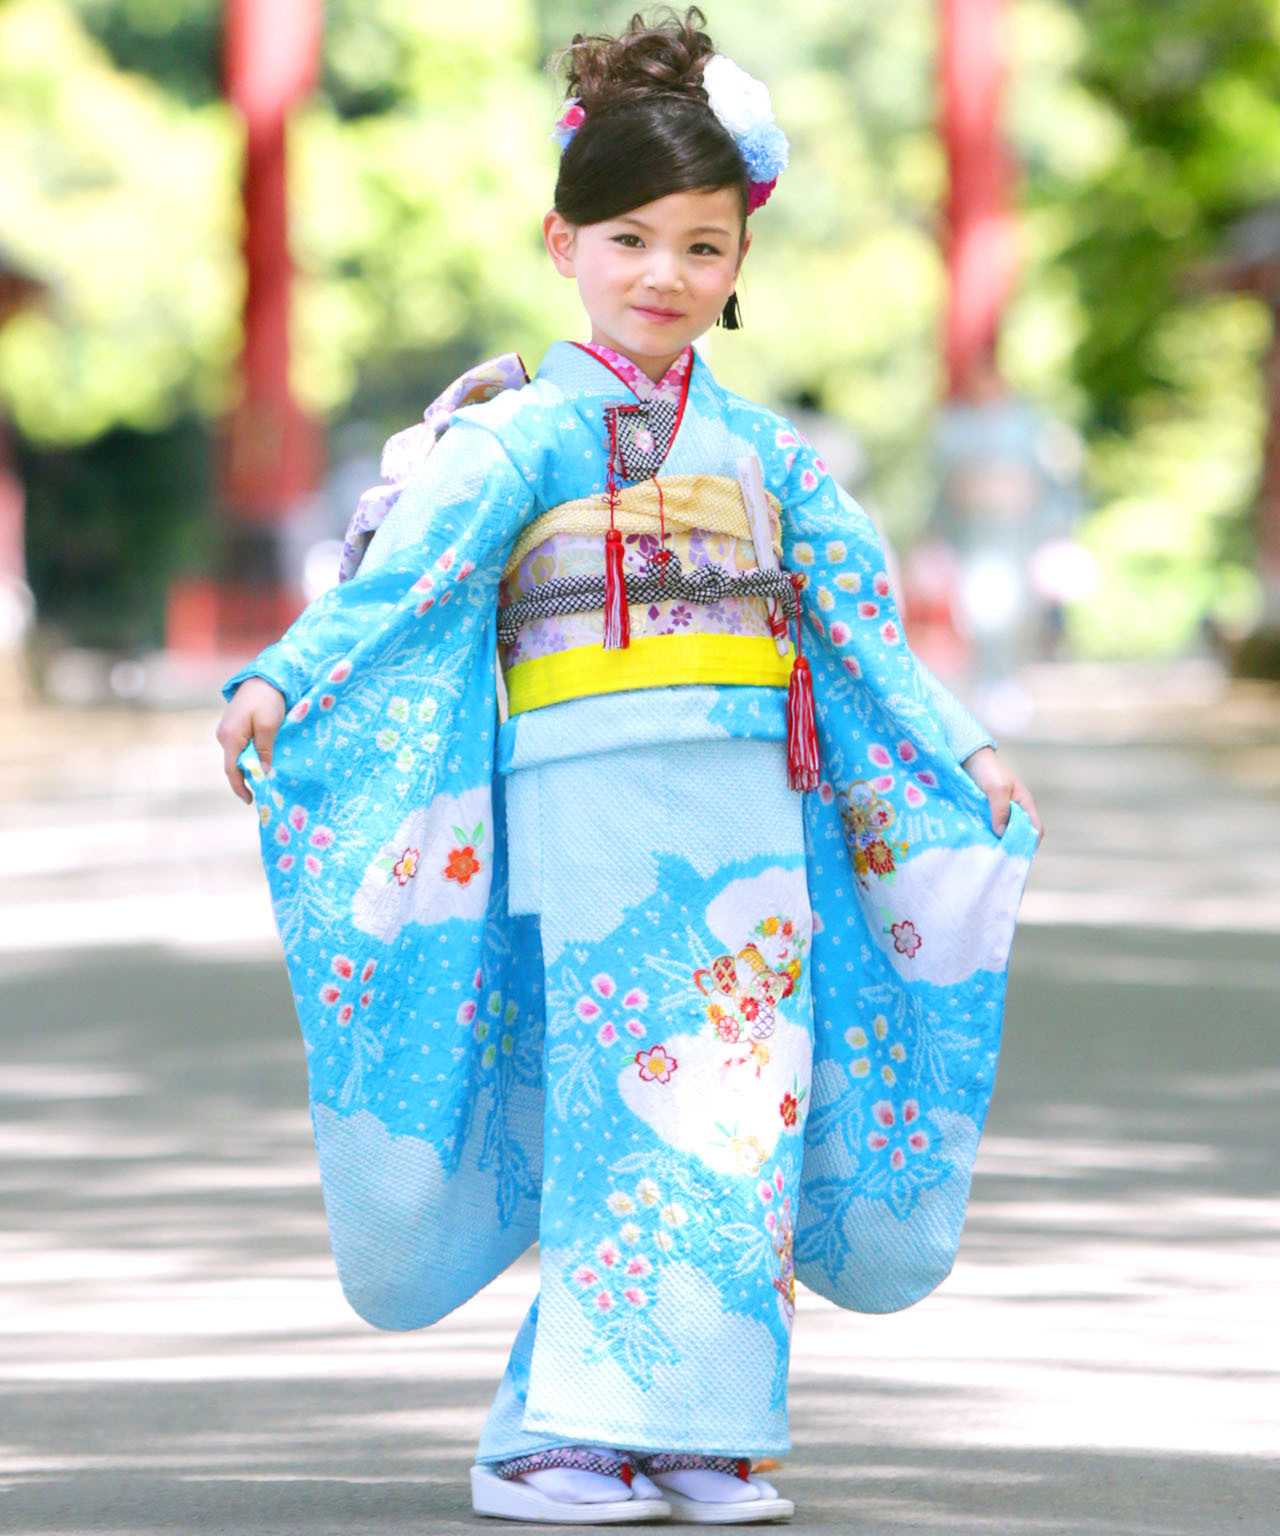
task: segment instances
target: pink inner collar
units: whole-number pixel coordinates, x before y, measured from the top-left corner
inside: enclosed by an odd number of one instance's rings
[[[632,360],[601,344],[588,342],[579,344],[615,372],[639,399],[668,400],[679,405],[683,397],[685,382],[691,367],[693,354],[693,346],[686,346],[660,381],[654,382]]]

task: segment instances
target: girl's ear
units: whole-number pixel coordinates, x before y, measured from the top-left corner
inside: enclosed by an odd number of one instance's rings
[[[557,271],[563,276],[571,277],[575,276],[574,259],[577,228],[569,223],[553,208],[546,215],[543,222],[544,242]]]
[[[742,265],[745,259],[752,240],[752,233],[750,229],[746,229],[744,232],[735,270],[735,277],[740,273]]]

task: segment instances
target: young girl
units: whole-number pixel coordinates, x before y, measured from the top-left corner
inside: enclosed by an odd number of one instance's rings
[[[735,284],[752,237],[747,225],[787,162],[765,88],[714,51],[696,10],[569,48],[561,167],[544,240],[557,271],[577,282],[591,340],[553,345],[531,383],[511,357],[464,378],[383,460],[395,483],[361,502],[341,583],[231,682],[221,730],[232,787],[257,799],[267,867],[309,1057],[314,1128],[335,1255],[348,1299],[378,1327],[422,1327],[463,1302],[537,1239],[541,1290],[516,1340],[471,1473],[476,1511],[516,1519],[595,1523],[667,1517],[711,1523],[787,1519],[793,1508],[749,1463],[788,1449],[785,1396],[796,1277],[845,1306],[876,1312],[910,1305],[949,1272],[995,1066],[1013,921],[1039,828],[1032,797],[1001,763],[987,735],[907,649],[874,528],[786,420],[721,388],[690,344],[717,322],[737,325]]]

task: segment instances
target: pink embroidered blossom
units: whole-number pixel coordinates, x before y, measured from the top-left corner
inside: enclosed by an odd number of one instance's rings
[[[584,1287],[596,1284],[599,1278],[597,1272],[587,1266],[580,1266],[574,1273],[574,1279],[577,1284]]]
[[[833,644],[839,646],[847,644],[853,634],[848,625],[841,621],[835,621],[830,628],[830,637]]]
[[[337,1017],[340,1024],[345,1025],[349,1023],[354,1013],[354,1005],[348,1003],[343,1005],[338,1011]]]
[[[335,840],[333,831],[326,827],[318,827],[311,833],[310,842],[313,847],[323,850],[329,848]]]
[[[322,868],[321,861],[312,854],[307,854],[304,858],[304,868],[308,874],[315,876],[319,874]]]
[[[351,674],[352,664],[347,658],[336,664],[329,674],[329,680],[336,684],[342,683]]]
[[[293,868],[295,861],[294,854],[286,853],[280,856],[276,862],[278,868],[283,872],[288,873]]]
[[[457,1011],[456,1020],[461,1025],[468,1026],[474,1021],[477,1010],[475,1002],[471,1001],[462,1004]]]
[[[876,603],[866,600],[861,600],[857,606],[857,611],[860,618],[867,619],[872,619],[878,616],[879,612],[879,607]]]
[[[331,1005],[338,1001],[341,994],[339,988],[335,985],[331,983],[325,983],[320,990],[320,1000],[327,1005]]]
[[[645,1304],[647,1299],[645,1292],[637,1287],[626,1287],[622,1293],[627,1302],[634,1307],[639,1307]]]
[[[595,1298],[595,1304],[598,1310],[602,1312],[607,1312],[613,1307],[614,1303],[611,1294],[607,1291],[602,1290]]]
[[[893,621],[889,620],[882,625],[880,631],[881,637],[887,645],[898,644],[900,637],[900,633]]]
[[[892,923],[892,933],[896,951],[913,959],[923,943],[922,937],[917,933],[912,922],[908,920]]]
[[[626,1275],[644,1277],[651,1272],[652,1267],[649,1261],[642,1255],[634,1255],[629,1260],[626,1266]]]
[[[664,1046],[657,1045],[649,1049],[638,1052],[635,1058],[641,1080],[646,1081],[654,1081],[664,1084],[669,1081],[679,1065],[677,1059],[670,1055]]]
[[[874,593],[882,597],[888,596],[890,591],[890,584],[885,572],[881,571],[874,574],[872,585]]]
[[[343,980],[350,980],[354,973],[354,965],[350,958],[344,955],[340,954],[334,957],[331,963],[332,970]]]
[[[281,844],[287,844],[290,840],[288,831],[286,826],[282,824],[277,827],[274,835],[277,842]]]
[[[882,745],[877,743],[870,746],[867,753],[868,759],[879,767],[891,767],[892,759],[887,749]]]
[[[763,1180],[758,1184],[757,1191],[758,1195],[762,1202],[769,1204],[774,1198],[774,1189],[772,1183],[767,1180]]]
[[[583,995],[574,1006],[574,1013],[585,1022],[590,1023],[601,1016],[602,1011],[599,1005],[593,1000]]]
[[[621,1256],[619,1250],[610,1240],[606,1239],[596,1249],[597,1258],[607,1267],[613,1267],[618,1263]]]
[[[843,658],[843,663],[846,670],[849,674],[855,678],[861,678],[862,674],[862,670],[859,662],[856,657],[851,656]]]
[[[440,569],[447,572],[452,568],[455,560],[455,553],[454,548],[450,547],[445,549],[437,559],[435,563]]]
[[[361,972],[361,983],[366,984],[371,979],[375,972],[377,963],[373,958],[366,961]]]
[[[361,1006],[365,1008],[369,1007],[371,1003],[373,995],[371,991],[365,991],[360,996],[359,1001]]]
[[[327,692],[320,696],[319,703],[322,710],[328,711],[332,709],[336,700],[335,695]]]
[[[611,1022],[607,1022],[597,1031],[597,1041],[603,1045],[610,1045],[616,1042],[618,1038],[617,1030]]]
[[[903,739],[897,745],[897,755],[902,763],[909,763],[915,760],[919,754],[911,741]]]
[[[644,991],[637,987],[633,987],[622,997],[622,1007],[631,1010],[641,1010],[648,1006],[649,999]]]
[[[640,1020],[634,1018],[627,1021],[625,1026],[628,1033],[637,1038],[643,1036],[645,1030],[643,1025]]]
[[[616,990],[616,984],[613,978],[606,973],[599,973],[591,979],[591,985],[598,995],[606,999],[611,998]]]
[[[310,709],[310,701],[303,699],[289,711],[289,719],[296,722],[305,719]]]

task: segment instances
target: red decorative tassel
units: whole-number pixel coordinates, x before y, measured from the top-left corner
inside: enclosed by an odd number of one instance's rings
[[[792,576],[797,596],[797,654],[789,682],[787,706],[787,756],[789,785],[794,790],[802,792],[814,790],[819,784],[821,763],[817,734],[811,670],[802,653],[802,612],[799,607],[800,578]]]
[[[605,574],[604,649],[628,649],[630,640],[628,603],[623,563],[623,544],[621,532],[612,526],[605,535]]]

